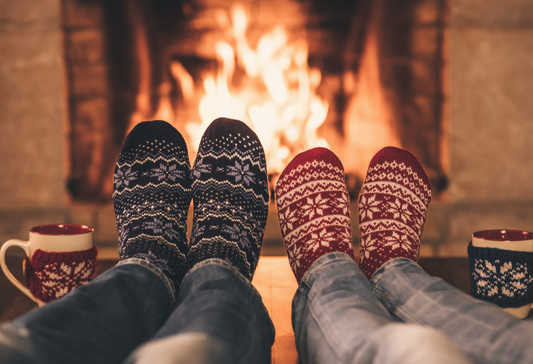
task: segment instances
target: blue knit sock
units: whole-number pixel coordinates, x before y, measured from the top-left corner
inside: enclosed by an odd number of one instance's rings
[[[189,266],[210,258],[219,258],[227,260],[246,277],[251,280],[258,262],[268,213],[269,192],[268,187],[265,156],[261,143],[255,133],[242,122],[235,120],[220,118],[212,122],[205,132],[200,143],[198,153],[192,173],[192,188],[194,209],[193,226],[188,257]]]
[[[122,259],[134,257],[149,261],[160,268],[177,288],[181,281],[187,270],[186,256],[187,252],[186,224],[187,214],[191,199],[190,165],[185,141],[179,132],[169,124],[163,121],[150,121],[138,124],[128,135],[121,150],[115,170],[113,200],[119,236],[119,254]]]

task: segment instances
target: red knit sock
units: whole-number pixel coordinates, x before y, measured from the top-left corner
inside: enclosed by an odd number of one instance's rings
[[[323,148],[314,148],[298,155],[290,162],[278,179],[275,190],[279,221],[284,242],[292,269],[298,282],[309,268],[320,256],[335,251],[344,252],[353,258],[353,250],[350,223],[350,201],[345,183],[343,166],[339,159],[330,150]]]
[[[409,152],[393,147],[386,147],[379,151],[373,158],[370,163],[365,181],[360,193],[358,206],[360,245],[359,258],[359,266],[369,279],[372,275],[382,264],[395,257],[405,257],[414,261],[418,260],[421,236],[426,218],[426,211],[431,199],[431,186],[428,178],[418,160]]]

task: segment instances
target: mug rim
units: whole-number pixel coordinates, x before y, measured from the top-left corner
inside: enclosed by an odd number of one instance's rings
[[[533,240],[533,232],[523,230],[507,229],[492,229],[486,230],[477,231],[472,234],[472,238],[474,238],[489,241],[496,241],[505,242],[518,241]]]
[[[95,230],[93,228],[87,225],[77,224],[46,224],[44,225],[39,225],[35,226],[30,229],[30,233],[39,235],[52,236],[79,235],[91,233]]]

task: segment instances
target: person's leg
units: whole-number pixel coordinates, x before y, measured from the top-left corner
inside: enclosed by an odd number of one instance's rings
[[[164,323],[172,311],[173,294],[170,283],[159,268],[142,260],[132,258],[123,262],[100,275],[91,282],[74,290],[64,297],[31,311],[10,323],[0,327],[0,356],[2,363],[119,363],[137,346],[151,338]]]
[[[494,305],[478,301],[454,288],[438,278],[429,276],[415,263],[418,258],[420,239],[424,224],[427,207],[431,198],[431,188],[425,172],[414,156],[403,150],[387,147],[378,152],[371,161],[359,198],[360,246],[360,266],[370,280],[373,292],[386,309],[404,322],[434,328],[448,337],[473,361],[483,363],[518,363],[522,359],[529,363],[533,357],[533,328],[531,324],[519,320],[507,314]]]
[[[371,363],[375,364],[396,363],[469,363],[463,353],[446,336],[431,328],[403,323],[388,312],[372,293],[368,280],[352,259],[344,253],[334,252],[325,255],[318,259],[304,276],[294,297],[292,309],[292,319],[297,349],[302,363]]]
[[[430,276],[411,260],[403,258],[397,258],[385,263],[371,278],[372,289],[375,295],[390,312],[406,322],[429,326],[441,331],[457,344],[473,361],[481,363],[530,363],[533,359],[533,323],[529,320],[521,320],[507,313],[494,304],[475,299],[451,286],[439,278]]]
[[[315,148],[296,156],[281,174],[276,186],[276,197],[280,224],[291,266],[299,285],[293,301],[292,320],[298,352],[303,363],[412,363],[443,362],[465,363],[464,357],[444,336],[431,329],[403,324],[389,313],[372,293],[368,280],[354,262],[351,239],[349,198],[344,179],[344,171],[340,161],[329,149]]]
[[[153,340],[136,350],[127,362],[140,364],[159,363],[191,363],[206,364],[271,363],[271,349],[275,335],[274,327],[264,306],[260,295],[246,278],[234,267],[225,260],[212,258],[195,265],[185,278],[178,294],[175,310]]]
[[[158,363],[270,363],[270,352],[274,339],[274,329],[260,296],[250,283],[259,258],[268,210],[269,193],[268,189],[265,158],[262,146],[254,132],[239,120],[217,119],[208,128],[202,138],[192,175],[192,189],[194,205],[193,230],[191,235],[188,259],[191,270],[184,280],[177,298],[177,307],[153,340],[134,352],[127,362],[150,363],[156,358]]]
[[[152,337],[165,321],[171,312],[176,290],[186,270],[186,214],[190,201],[190,169],[185,142],[182,137],[171,125],[160,120],[138,124],[127,137],[120,153],[115,171],[113,200],[119,234],[119,251],[121,262],[86,285],[78,288],[62,298],[30,312],[0,329],[0,355],[5,363],[31,362],[48,363],[117,363],[122,361],[134,348]]]

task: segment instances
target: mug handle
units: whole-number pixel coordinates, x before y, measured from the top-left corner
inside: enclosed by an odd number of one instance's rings
[[[33,296],[30,290],[26,287],[19,281],[15,277],[9,270],[5,262],[5,256],[7,251],[10,247],[15,246],[23,249],[27,257],[30,257],[30,249],[29,242],[16,239],[12,239],[5,242],[2,246],[0,250],[0,264],[1,268],[5,275],[16,287],[39,305],[39,306],[43,306],[44,302]]]

